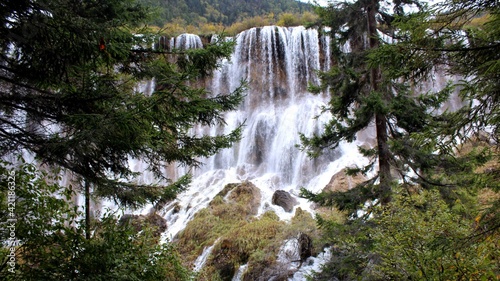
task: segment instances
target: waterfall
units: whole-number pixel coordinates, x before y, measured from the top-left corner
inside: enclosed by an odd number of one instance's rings
[[[206,262],[208,257],[211,253],[214,246],[213,244],[212,246],[211,246],[204,248],[203,253],[199,256],[195,262],[193,271],[196,272],[200,271],[202,269]],[[214,243],[215,244],[217,241]]]
[[[298,198],[299,189],[303,187],[316,192],[322,190],[334,174],[347,166],[366,163],[365,159],[358,153],[357,144],[342,144],[337,150],[328,152],[316,159],[311,159],[296,147],[300,144],[299,133],[310,135],[321,130],[322,124],[330,118],[324,114],[315,119],[321,112],[321,107],[328,103],[328,95],[314,95],[307,92],[307,83],[319,83],[316,71],[330,69],[329,38],[319,35],[318,30],[301,27],[287,27],[267,26],[247,30],[235,36],[236,46],[230,59],[221,62],[222,66],[214,74],[209,84],[209,88],[213,94],[226,93],[237,88],[242,80],[248,81],[249,85],[245,100],[236,111],[228,113],[225,117],[227,125],[222,128],[199,128],[197,133],[228,133],[242,123],[245,123],[241,141],[232,147],[224,150],[210,158],[203,160],[204,165],[193,171],[194,177],[189,190],[179,195],[177,200],[169,206],[180,206],[180,210],[168,207],[164,215],[169,226],[165,237],[172,239],[198,211],[206,207],[212,198],[228,183],[250,181],[260,188],[262,196],[259,214],[272,209],[281,219],[289,220],[295,212],[285,212],[282,208],[271,203],[272,194],[277,190],[284,190],[295,196],[302,210],[312,210],[308,200]],[[171,42],[178,42],[185,39],[179,37]],[[198,42],[191,38],[188,42]],[[194,43],[192,47],[200,47]]]

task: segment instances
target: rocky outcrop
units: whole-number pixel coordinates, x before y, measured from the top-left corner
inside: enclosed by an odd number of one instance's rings
[[[286,212],[290,212],[292,211],[294,206],[298,204],[297,200],[293,197],[287,192],[283,190],[277,190],[273,195],[272,199],[272,203],[275,205],[281,206]]]
[[[155,213],[151,213],[147,215],[140,215],[126,214],[121,217],[119,221],[120,225],[129,224],[138,232],[141,231],[144,227],[151,226],[154,228],[153,233],[154,237],[159,237],[167,228],[167,224],[165,219],[159,215]]]
[[[261,196],[260,189],[252,183],[248,181],[246,181],[237,185],[228,193],[227,198],[229,201],[238,202],[244,204],[246,208],[250,215],[257,215],[260,206],[261,200]]]
[[[301,262],[303,262],[308,258],[312,256],[314,252],[313,243],[312,239],[308,235],[304,233],[300,233],[297,239],[298,241],[298,247],[300,259]]]
[[[345,171],[343,170],[333,175],[330,181],[325,187],[322,191],[346,191],[354,187],[358,184],[366,180],[366,178],[362,175],[351,176],[347,175]]]

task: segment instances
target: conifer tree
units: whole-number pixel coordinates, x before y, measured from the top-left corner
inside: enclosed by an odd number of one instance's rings
[[[464,105],[458,110],[443,113],[433,125],[412,135],[424,148],[439,145],[439,154],[449,153],[455,155],[454,161],[433,167],[440,172],[444,171],[454,178],[446,188],[462,186],[472,191],[485,188],[496,192],[500,192],[498,147],[500,135],[500,113],[499,90],[500,66],[499,62],[500,52],[500,7],[497,1],[480,0],[476,1],[445,1],[409,17],[399,19],[396,24],[399,31],[399,39],[397,43],[384,46],[371,58],[374,62],[387,68],[394,64],[400,66],[398,71],[393,70],[390,74],[394,79],[430,79],[437,64],[445,73],[462,77],[455,86]],[[484,232],[490,234],[499,230],[500,222],[499,203],[498,199],[480,221],[484,223]],[[482,144],[469,152],[465,152],[458,150],[463,143]],[[433,142],[425,141],[433,138]]]
[[[151,49],[155,36],[140,24],[147,19],[149,11],[132,0],[89,1],[60,0],[20,1],[8,0],[0,5],[1,28],[0,33],[0,156],[24,150],[34,153],[40,162],[59,167],[75,174],[89,188],[93,186],[94,194],[111,198],[127,206],[137,206],[145,203],[171,199],[180,190],[186,186],[187,177],[169,185],[140,185],[133,182],[134,173],[127,164],[130,157],[143,160],[160,180],[162,176],[162,166],[173,163],[180,165],[199,165],[198,158],[209,156],[239,140],[240,128],[226,135],[194,135],[191,130],[196,126],[224,125],[223,114],[235,108],[242,99],[243,86],[232,93],[209,94],[203,87],[190,86],[199,78],[208,74],[217,67],[218,59],[229,56],[232,50],[232,42],[217,42],[204,49],[168,52]],[[157,86],[151,95],[138,91],[139,83],[154,78]]]
[[[363,61],[368,65],[379,67],[382,85],[392,85],[386,113],[390,120],[387,124],[392,169],[400,172],[401,184],[393,185],[392,201],[385,205],[364,209],[369,216],[359,219],[350,218],[341,223],[318,217],[318,223],[325,233],[325,237],[332,246],[332,257],[321,273],[314,275],[314,280],[360,280],[398,280],[402,279],[453,280],[498,279],[498,242],[499,227],[498,176],[498,75],[499,37],[498,5],[493,1],[446,1],[434,7],[420,6],[420,10],[413,14],[401,14],[398,9],[390,26],[394,28],[391,44],[381,44],[374,50],[370,50]],[[447,74],[458,75],[463,78],[459,83],[449,86],[439,93],[418,93],[418,86],[422,81],[431,79],[437,69]],[[345,193],[306,195],[321,203],[336,203],[342,208],[346,202],[364,202],[367,196],[349,197],[358,194],[359,187]],[[437,109],[454,87],[464,103],[460,110],[443,112]],[[354,122],[344,118],[344,123],[333,128],[342,129]],[[326,82],[333,76],[323,73]],[[327,127],[325,133],[335,132]],[[354,108],[355,117],[360,108]],[[408,183],[414,184],[410,189]],[[390,25],[379,25],[385,28]]]
[[[377,143],[374,149],[360,148],[361,152],[372,160],[368,166],[349,170],[350,173],[366,172],[378,166],[377,176],[344,194],[339,193],[315,195],[304,190],[303,195],[315,201],[323,203],[334,203],[342,209],[355,210],[367,200],[379,199],[383,205],[391,201],[391,186],[396,178],[408,180],[409,170],[421,172],[427,168],[431,151],[418,151],[409,135],[429,125],[435,117],[428,112],[439,107],[449,93],[448,88],[435,95],[414,97],[410,82],[393,79],[384,68],[370,60],[370,55],[386,44],[390,44],[390,39],[383,39],[381,35],[391,38],[394,34],[393,22],[396,17],[404,15],[403,5],[422,6],[416,1],[394,1],[393,13],[381,6],[382,1],[363,0],[347,3],[332,4],[325,8],[317,8],[323,25],[331,28],[329,34],[332,39],[334,65],[330,71],[320,73],[322,85],[310,87],[313,92],[330,91],[332,99],[324,111],[332,114],[332,118],[323,131],[310,137],[302,136],[302,148],[308,151],[311,156],[316,156],[325,148],[331,149],[336,147],[343,141],[355,141],[357,133],[374,123]]]

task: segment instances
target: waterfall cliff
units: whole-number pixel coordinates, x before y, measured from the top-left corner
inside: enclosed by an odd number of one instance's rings
[[[208,207],[211,201],[231,183],[247,183],[258,188],[258,192],[253,191],[252,196],[261,196],[253,201],[257,206],[256,218],[270,210],[279,216],[280,221],[289,221],[297,214],[299,209],[315,213],[312,204],[298,196],[301,187],[318,193],[337,178],[339,174],[346,166],[363,165],[368,161],[358,153],[358,145],[374,146],[375,134],[374,129],[370,127],[359,133],[355,143],[342,143],[337,149],[328,151],[313,160],[296,147],[300,144],[299,133],[307,136],[320,131],[329,118],[328,114],[320,114],[329,101],[328,93],[313,95],[306,90],[309,83],[318,84],[317,70],[328,70],[331,66],[330,49],[330,39],[319,34],[317,30],[300,27],[287,27],[268,26],[246,30],[235,37],[236,47],[230,59],[221,61],[221,67],[204,84],[213,95],[228,93],[236,89],[243,80],[249,82],[245,99],[238,109],[225,115],[225,126],[194,128],[191,133],[196,135],[228,133],[244,123],[241,142],[207,159],[200,159],[203,165],[197,168],[170,166],[165,168],[166,176],[174,179],[186,173],[192,173],[193,179],[188,190],[180,194],[177,199],[157,211],[167,220],[168,227],[163,237],[172,241],[194,219],[199,211]],[[310,259],[310,264],[297,264],[297,242],[286,240],[279,252],[278,262],[284,265],[289,272],[295,272],[294,280],[303,280],[309,270],[318,270],[318,261],[328,258],[328,251]],[[185,34],[171,39],[162,38],[159,43],[164,48],[186,49],[203,47],[201,38],[192,34]],[[217,243],[231,243],[218,240],[203,247],[192,267],[198,271],[205,265]],[[286,192],[293,203],[290,209],[273,204],[273,196],[277,191]],[[449,77],[439,77],[435,80],[421,86],[427,90],[443,87]],[[235,280],[239,280],[248,266],[244,263],[233,275]],[[154,90],[154,81],[140,86],[145,93]],[[146,172],[141,175],[140,181],[151,183],[154,179]],[[140,162],[131,160],[131,164],[136,171],[143,172]],[[448,104],[448,108],[455,108],[459,104]],[[353,184],[344,180],[343,185]]]
[[[203,161],[205,165],[193,171],[194,179],[188,191],[180,195],[177,201],[171,204],[180,206],[180,210],[166,207],[168,211],[164,214],[168,224],[167,237],[173,237],[183,228],[188,220],[199,210],[207,206],[210,200],[228,183],[250,181],[260,189],[262,195],[259,215],[268,210],[273,210],[283,219],[289,219],[294,212],[285,212],[282,208],[271,203],[272,194],[277,190],[285,190],[294,196],[302,209],[310,210],[309,203],[297,196],[301,186],[317,192],[323,189],[333,175],[344,167],[365,161],[358,153],[355,144],[347,144],[334,151],[328,152],[316,159],[310,159],[295,146],[300,143],[299,133],[310,134],[321,129],[321,124],[328,119],[327,115],[320,115],[322,106],[326,105],[329,98],[325,95],[314,95],[307,92],[307,83],[318,83],[317,70],[326,70],[330,67],[329,46],[329,38],[319,35],[317,30],[300,27],[287,27],[267,26],[246,30],[235,37],[236,47],[230,59],[222,62],[222,66],[213,76],[208,86],[213,94],[226,93],[235,89],[243,80],[249,83],[245,100],[238,110],[227,114],[225,118],[227,126],[216,128],[199,128],[197,133],[229,132],[243,122],[244,128],[241,141],[233,147]],[[199,40],[184,35],[170,42],[171,46],[199,47]],[[177,170],[175,174],[183,174]]]

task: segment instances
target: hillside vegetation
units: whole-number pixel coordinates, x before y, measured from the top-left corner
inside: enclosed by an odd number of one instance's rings
[[[229,26],[237,21],[241,21],[246,18],[270,14],[295,13],[300,13],[311,10],[311,5],[293,0],[274,0],[270,1],[256,0],[168,0],[164,1],[160,0],[138,0],[137,2],[153,8],[156,13],[156,18],[149,23],[159,26],[162,26],[169,22],[177,21],[182,21],[187,24],[196,24],[210,23],[221,24],[225,26]]]

